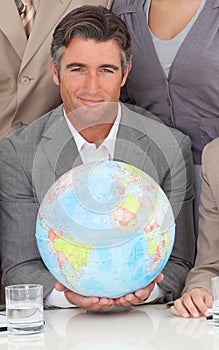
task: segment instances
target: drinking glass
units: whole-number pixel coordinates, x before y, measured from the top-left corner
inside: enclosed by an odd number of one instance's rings
[[[5,287],[6,299],[6,305],[7,323],[8,333],[11,335],[19,335],[34,334],[42,332],[44,328],[43,300],[43,286],[38,284],[21,284],[19,285],[13,285]]]

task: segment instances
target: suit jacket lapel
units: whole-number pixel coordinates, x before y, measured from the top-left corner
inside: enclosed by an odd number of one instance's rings
[[[32,176],[33,186],[35,193],[35,197],[39,204],[41,203],[46,193],[56,180],[73,167],[80,165],[82,162],[78,152],[77,147],[70,131],[65,121],[63,114],[63,106],[61,105],[51,113],[46,126],[40,142],[37,146],[37,150],[35,151],[32,169]]]
[[[11,1],[7,0],[8,1],[0,1],[0,29],[3,32],[10,42],[17,54],[20,57],[21,61],[24,53],[27,41],[26,35],[19,16],[15,1]],[[11,18],[6,14],[10,14]]]
[[[147,138],[148,142],[145,142],[146,135],[141,132],[140,124],[138,127],[137,122],[135,118],[135,112],[129,110],[125,105],[121,104],[122,106],[122,115],[120,124],[117,136],[115,151],[114,159],[118,161],[127,162],[125,163],[131,164],[143,170],[144,170],[148,153],[150,142],[149,138]],[[144,142],[141,140],[144,136]]]
[[[43,136],[44,142],[43,144],[45,153],[47,158],[55,172],[57,178],[58,178],[70,169],[82,164],[81,158],[78,152],[77,147],[70,131],[63,117],[62,106],[60,106],[55,112],[54,116],[49,119],[53,122],[47,126],[47,130]],[[141,130],[141,126],[136,126],[135,113],[123,105],[122,106],[122,115],[116,142],[114,160],[125,162],[144,170],[150,145],[150,138],[145,135]],[[146,117],[142,117],[144,121]],[[148,142],[145,142],[146,137]],[[62,117],[59,117],[61,113]],[[143,136],[144,140],[142,140]]]
[[[28,41],[23,60],[21,68],[22,70],[24,67],[38,50],[41,45],[46,38],[55,27],[64,13],[71,0],[45,0],[40,2],[38,10],[36,14],[35,21],[31,35]]]
[[[63,106],[61,105],[51,113],[40,143],[35,154],[32,172],[34,186],[37,199],[40,204],[45,194],[55,181],[65,173],[74,167],[81,165],[82,161],[78,152],[75,142],[63,116]],[[124,106],[122,106],[122,115],[116,142],[114,159],[126,163],[131,164],[144,171],[147,172],[147,166],[148,152],[150,145],[150,138],[141,131],[141,125],[136,126],[136,122],[135,113]],[[142,117],[144,121],[147,118]]]
[[[70,131],[68,127],[64,118],[62,110],[63,106],[61,106],[55,110],[55,114],[49,119],[53,122],[47,124],[47,129],[43,135],[42,144],[43,149],[47,158],[53,169],[57,179],[73,167],[80,165],[82,162],[78,152],[77,147]]]

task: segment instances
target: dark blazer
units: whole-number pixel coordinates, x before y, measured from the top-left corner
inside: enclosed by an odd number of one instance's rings
[[[219,120],[218,115],[219,105],[218,101],[219,89],[218,79],[219,73],[219,34],[218,30],[219,22],[219,0],[206,0],[205,5],[191,29],[182,43],[176,55],[170,68],[168,79],[167,80],[157,55],[147,23],[143,7],[146,0],[114,0],[112,10],[117,15],[126,22],[132,39],[133,59],[133,65],[126,82],[126,86],[123,90],[122,98],[123,102],[128,102],[146,109],[158,117],[167,125],[178,129],[191,138],[193,149],[194,162],[199,165],[201,161],[201,153],[204,146],[219,135]]]
[[[0,243],[3,265],[3,285],[22,283],[41,283],[44,287],[44,295],[48,294],[54,287],[55,279],[48,271],[41,260],[36,244],[35,235],[35,223],[39,206],[44,196],[54,181],[71,168],[82,163],[75,142],[63,116],[63,105],[57,108],[27,126],[17,130],[0,142]],[[179,296],[183,288],[186,276],[193,263],[194,257],[193,208],[193,183],[191,145],[189,138],[178,131],[169,128],[160,122],[135,113],[122,104],[122,115],[117,136],[115,150],[115,160],[126,162],[140,168],[154,178],[160,185],[171,202],[176,220],[176,234],[174,248],[164,271],[165,279],[160,284],[165,296],[159,301],[169,301]]]

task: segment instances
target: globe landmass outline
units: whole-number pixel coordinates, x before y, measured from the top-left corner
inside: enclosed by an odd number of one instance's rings
[[[94,296],[116,298],[133,292],[146,286],[163,270],[169,258],[173,247],[175,235],[175,225],[173,212],[169,201],[162,189],[152,178],[141,170],[129,164],[116,161],[106,160],[100,162],[84,164],[70,170],[60,177],[51,187],[43,199],[38,212],[36,223],[36,239],[40,254],[47,268],[57,280],[72,291],[85,296]]]

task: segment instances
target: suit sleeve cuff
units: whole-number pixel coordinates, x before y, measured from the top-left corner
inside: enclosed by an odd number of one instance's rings
[[[136,305],[148,304],[146,303],[151,303],[160,298],[163,296],[163,293],[161,289],[156,282],[154,288],[152,291],[149,297],[141,303],[140,303]]]

